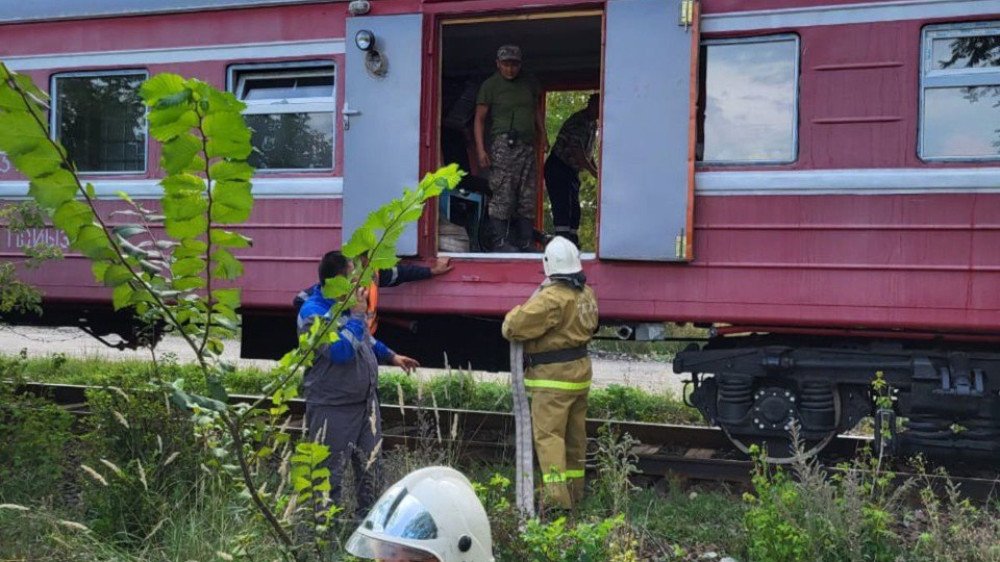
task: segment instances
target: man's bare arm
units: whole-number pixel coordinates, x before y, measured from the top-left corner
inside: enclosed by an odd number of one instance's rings
[[[489,106],[484,104],[477,104],[474,123],[474,133],[478,162],[480,167],[484,169],[489,168],[491,164],[488,153],[486,151],[484,138],[486,119],[489,112]]]

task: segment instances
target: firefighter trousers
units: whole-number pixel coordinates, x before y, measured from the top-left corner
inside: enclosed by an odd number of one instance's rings
[[[531,398],[531,412],[534,444],[542,475],[543,487],[542,507],[559,507],[570,510],[583,499],[585,476],[587,395],[556,391],[532,389]]]

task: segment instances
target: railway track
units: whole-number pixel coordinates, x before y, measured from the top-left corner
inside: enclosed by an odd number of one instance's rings
[[[639,442],[632,450],[637,458],[638,477],[650,479],[669,477],[695,480],[749,484],[752,463],[733,446],[721,430],[709,427],[591,419],[586,423],[589,437],[596,438],[600,429],[606,427],[619,434],[627,434]],[[448,447],[460,456],[497,460],[512,459],[515,450],[513,415],[509,413],[443,408],[423,408],[384,403],[381,408],[385,449],[396,447]],[[77,385],[29,383],[20,387],[21,391],[45,397],[73,412],[83,414],[87,412],[86,390],[100,388]],[[860,448],[871,442],[867,437],[841,435],[835,438],[823,453],[823,462],[833,472],[837,463],[852,458]],[[1000,479],[977,474],[972,476],[949,476],[951,481],[959,484],[963,493],[973,498],[986,499],[1000,492]],[[303,431],[304,400],[289,401],[291,421],[288,425],[292,431]],[[261,400],[260,396],[230,395],[230,403],[252,403]],[[895,471],[899,480],[916,476],[905,469]],[[944,486],[945,479],[938,476],[923,476],[928,480]]]

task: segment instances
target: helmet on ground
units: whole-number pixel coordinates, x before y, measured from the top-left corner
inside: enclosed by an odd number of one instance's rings
[[[449,467],[433,466],[410,473],[384,493],[346,544],[346,550],[355,557],[374,559],[455,562],[493,562],[491,532],[486,513],[467,478],[459,472]]]
[[[546,246],[543,259],[545,276],[549,276],[561,274],[573,274],[582,272],[582,267],[578,248],[571,242],[565,238],[560,236],[556,236]]]

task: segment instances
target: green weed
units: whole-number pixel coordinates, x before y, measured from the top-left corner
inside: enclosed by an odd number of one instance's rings
[[[602,389],[593,390],[588,397],[588,417],[600,419],[631,421],[639,421],[652,423],[703,424],[704,422],[700,413],[684,404],[669,393],[659,394],[651,394],[635,388],[614,384]]]
[[[64,475],[64,460],[71,437],[70,430],[73,420],[72,414],[42,399],[14,393],[14,385],[0,382],[0,474],[0,503],[16,503],[40,500],[58,492]]]

